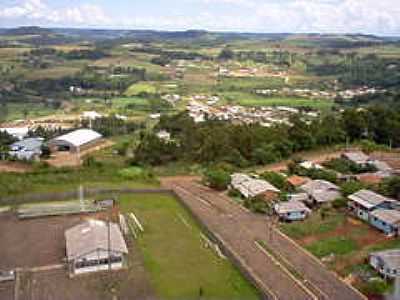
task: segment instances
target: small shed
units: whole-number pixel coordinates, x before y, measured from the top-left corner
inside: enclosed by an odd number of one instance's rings
[[[90,220],[66,230],[65,234],[66,244],[66,253],[70,275],[73,276],[79,274],[109,270],[117,270],[123,268],[127,261],[128,250],[124,239],[118,225],[114,223],[108,223],[98,220]]]
[[[275,187],[267,181],[260,179],[256,179],[249,176],[245,174],[240,173],[236,173],[231,176],[231,186],[242,194],[243,197],[248,198],[253,198],[258,196],[262,196],[266,200],[275,200],[280,192],[280,190]]]
[[[287,178],[287,182],[293,187],[296,188],[305,184],[309,181],[312,180],[307,177],[300,176],[296,175],[294,175]]]
[[[364,153],[360,151],[356,151],[352,152],[346,152],[342,154],[342,158],[352,162],[360,166],[368,166],[370,162],[370,160],[369,156]]]

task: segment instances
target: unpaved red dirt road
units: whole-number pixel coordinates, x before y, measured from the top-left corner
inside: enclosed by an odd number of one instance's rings
[[[265,216],[256,215],[244,209],[226,196],[205,187],[192,178],[178,177],[180,178],[165,178],[161,180],[164,187],[173,189],[183,202],[192,212],[198,218],[222,241],[231,253],[241,262],[256,281],[258,286],[269,298],[282,300],[313,299],[331,299],[350,300],[367,299],[357,291],[342,281],[329,271],[317,260],[284,235],[279,232]],[[265,244],[267,252],[257,245],[257,241]]]

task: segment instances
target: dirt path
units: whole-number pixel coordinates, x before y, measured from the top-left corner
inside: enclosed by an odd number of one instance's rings
[[[350,300],[365,299],[361,294],[335,276],[332,272],[328,271],[318,260],[307,253],[291,240],[278,231],[265,216],[256,215],[249,212],[229,199],[225,195],[209,189],[192,180],[168,178],[162,180],[162,184],[166,187],[172,188],[179,196],[183,202],[211,231],[222,239],[224,243],[244,263],[263,291],[272,298],[281,299],[333,299]],[[266,245],[268,252],[257,247],[256,241],[262,241]]]
[[[18,162],[4,161],[0,161],[0,173],[12,172],[13,173],[24,173],[28,172],[32,170],[32,167],[29,165]]]

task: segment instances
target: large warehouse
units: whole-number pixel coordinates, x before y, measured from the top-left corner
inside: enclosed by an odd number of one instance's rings
[[[69,270],[71,276],[79,274],[107,270],[111,267],[112,270],[117,270],[123,268],[126,263],[126,256],[128,252],[127,246],[118,225],[114,223],[109,224],[103,221],[97,220],[89,220],[86,222],[68,229],[65,233],[66,243],[66,253],[68,262]]]
[[[80,129],[58,137],[51,140],[48,144],[50,148],[53,152],[56,151],[67,151],[75,153],[89,148],[98,144],[102,139],[102,135],[90,129]]]

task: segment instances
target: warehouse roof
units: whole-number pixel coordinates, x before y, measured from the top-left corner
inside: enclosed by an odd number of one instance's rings
[[[124,239],[118,225],[114,223],[110,223],[110,230],[108,229],[108,225],[106,222],[98,220],[90,220],[86,222],[68,229],[65,233],[67,257],[69,259],[74,259],[99,249],[108,250],[115,252],[128,253],[128,250]],[[107,235],[110,231],[110,237]],[[110,245],[107,243],[110,239]]]
[[[78,147],[86,144],[101,138],[103,136],[102,135],[90,129],[79,129],[74,131],[56,138],[55,137],[54,141],[64,141],[69,143],[73,145],[74,146]]]

